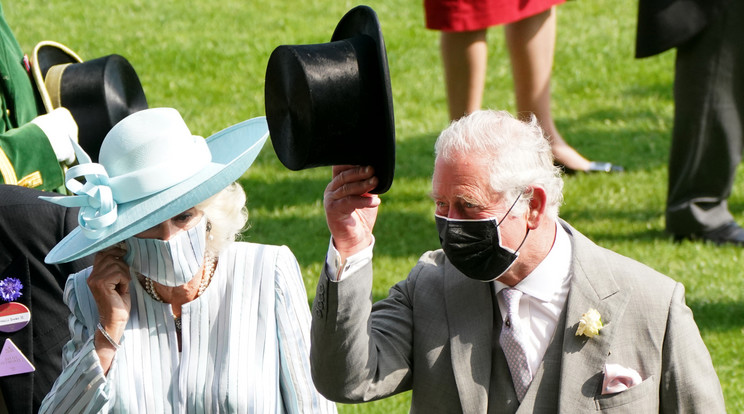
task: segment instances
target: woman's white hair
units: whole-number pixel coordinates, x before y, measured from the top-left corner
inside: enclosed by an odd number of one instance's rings
[[[231,243],[238,239],[245,228],[248,218],[247,208],[245,207],[246,197],[244,190],[239,184],[234,182],[218,193],[196,206],[196,209],[202,211],[207,219],[207,228],[208,230],[206,251],[216,256]]]
[[[563,201],[562,189],[563,183],[559,167],[555,166],[550,144],[539,125],[534,115],[526,122],[518,120],[506,111],[480,110],[451,123],[440,135],[435,145],[436,158],[450,161],[464,154],[475,159],[479,157],[489,160],[491,189],[502,196],[503,203],[512,204],[518,196],[522,196],[511,212],[512,215],[522,214],[527,207],[532,196],[530,188],[536,186],[543,188],[546,193],[546,216],[557,220],[559,208]]]

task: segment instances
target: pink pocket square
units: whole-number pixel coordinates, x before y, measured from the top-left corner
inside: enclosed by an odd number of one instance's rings
[[[642,379],[638,372],[633,369],[624,367],[618,364],[605,364],[603,381],[601,394],[604,395],[618,393],[624,391],[633,386],[641,383]]]

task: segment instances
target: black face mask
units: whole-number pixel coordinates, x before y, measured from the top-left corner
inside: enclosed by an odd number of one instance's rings
[[[445,254],[449,260],[457,269],[470,278],[482,281],[491,281],[499,278],[510,268],[519,255],[518,251],[521,245],[515,251],[501,245],[500,238],[499,221],[495,218],[476,220],[470,220],[450,219],[436,214],[435,218],[441,245]],[[529,229],[528,229],[522,242],[526,239]],[[510,213],[511,207],[505,216]]]

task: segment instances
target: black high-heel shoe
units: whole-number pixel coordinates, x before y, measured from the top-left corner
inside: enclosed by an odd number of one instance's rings
[[[603,162],[591,161],[588,169],[584,170],[575,170],[568,167],[556,161],[555,165],[563,169],[565,175],[572,175],[578,173],[593,173],[597,172],[612,173],[617,173],[624,172],[624,168],[622,166],[613,164],[609,162]]]

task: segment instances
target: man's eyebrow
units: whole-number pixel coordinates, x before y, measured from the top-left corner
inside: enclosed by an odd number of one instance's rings
[[[461,194],[456,197],[467,203],[472,204],[478,206],[480,206],[484,204],[481,200],[468,196],[468,195]]]
[[[464,202],[478,206],[484,205],[481,201],[477,199],[464,194],[459,194],[454,197]],[[430,191],[429,196],[430,198],[435,201],[441,198],[437,193],[431,192]]]

